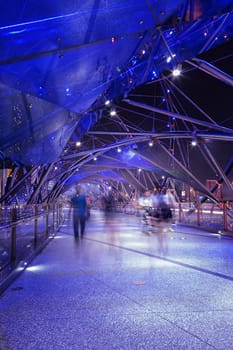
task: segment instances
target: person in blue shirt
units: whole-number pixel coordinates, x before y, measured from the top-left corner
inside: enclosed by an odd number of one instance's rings
[[[81,238],[83,238],[85,229],[87,214],[87,203],[85,194],[82,192],[82,188],[79,184],[76,189],[76,194],[71,198],[71,202],[73,209],[73,221],[74,235],[75,239],[79,239],[79,233],[81,234]]]

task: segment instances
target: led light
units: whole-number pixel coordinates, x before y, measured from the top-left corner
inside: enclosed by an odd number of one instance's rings
[[[166,60],[167,63],[170,63],[172,59],[172,58],[176,57],[176,54],[172,54],[172,56],[168,56]]]
[[[65,92],[66,90],[66,95],[69,96],[71,95],[70,88],[66,88]]]
[[[116,110],[111,110],[110,112],[110,116],[116,116]]]
[[[180,68],[175,68],[172,72],[173,76],[175,77],[180,76],[181,72]]]
[[[195,147],[197,144],[197,142],[194,138],[191,143],[191,145]]]
[[[76,144],[77,147],[80,147],[81,146],[81,142],[79,141],[77,141]]]
[[[148,144],[149,144],[150,148],[151,147],[154,145],[153,140],[150,140]]]

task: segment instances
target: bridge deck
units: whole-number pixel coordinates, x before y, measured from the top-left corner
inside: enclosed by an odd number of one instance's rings
[[[150,350],[155,349],[196,349],[232,349],[233,339],[232,327],[233,321],[233,242],[231,237],[224,237],[188,227],[172,226],[174,231],[168,230],[160,235],[161,228],[151,231],[144,227],[139,217],[123,214],[106,214],[93,210],[88,222],[84,239],[75,242],[73,235],[71,220],[67,218],[57,235],[43,251],[35,258],[31,264],[10,286],[1,297],[0,306],[0,349],[24,350],[85,349],[146,349]]]

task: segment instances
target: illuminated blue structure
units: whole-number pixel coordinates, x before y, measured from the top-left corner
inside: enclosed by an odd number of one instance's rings
[[[217,178],[224,183],[227,193],[232,191],[231,180],[226,175],[226,164],[230,173],[232,153],[229,149],[232,139],[232,129],[229,122],[221,122],[221,117],[208,112],[202,104],[183,90],[177,81],[188,80],[187,76],[195,70],[226,85],[225,98],[232,92],[232,80],[231,71],[224,71],[211,59],[218,48],[231,47],[233,32],[233,1],[196,0],[158,1],[87,1],[80,3],[56,1],[56,5],[43,0],[36,8],[33,2],[15,1],[13,10],[7,2],[1,5],[0,24],[0,45],[1,49],[0,70],[0,89],[1,97],[0,108],[1,134],[0,143],[2,168],[12,168],[11,191],[2,190],[3,201],[9,201],[16,194],[13,184],[18,188],[16,177],[21,181],[22,193],[36,177],[36,192],[31,192],[27,199],[29,204],[37,201],[39,192],[49,180],[56,184],[51,193],[42,193],[43,200],[52,200],[58,196],[72,180],[75,171],[81,168],[83,174],[90,174],[90,168],[94,157],[99,157],[92,172],[95,178],[109,167],[106,155],[115,160],[111,166],[119,180],[129,178],[123,170],[128,168],[132,182],[138,168],[187,183],[216,201],[205,185],[206,178]],[[194,137],[199,140],[199,150],[207,171],[201,176],[191,168],[186,149]],[[138,153],[148,151],[145,146],[152,137],[154,141],[164,140],[162,144],[155,144],[156,150],[150,149],[146,159],[139,155],[130,163],[125,163],[123,158],[126,152],[136,144]],[[204,144],[206,139],[221,141],[224,158],[223,162]],[[117,109],[117,117],[106,120],[112,108]],[[76,141],[82,141],[82,148],[78,150],[75,146]],[[125,147],[125,152],[115,152],[118,146]],[[23,172],[26,181],[22,181],[22,175],[16,175],[18,170]],[[152,159],[159,148],[160,157]],[[146,181],[138,187],[148,188]],[[154,101],[147,99],[148,95],[154,95]],[[200,159],[192,150],[192,157]],[[198,91],[198,86],[193,86],[194,91]],[[4,174],[3,187],[7,180]],[[140,112],[143,120],[138,120]],[[176,77],[171,76],[174,69]]]

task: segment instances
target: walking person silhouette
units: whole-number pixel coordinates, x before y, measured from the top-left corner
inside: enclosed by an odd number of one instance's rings
[[[87,206],[86,195],[83,193],[82,188],[79,184],[76,189],[76,194],[71,198],[71,202],[73,209],[73,223],[74,235],[75,239],[79,239],[79,234],[81,234],[81,238],[83,238],[86,224],[87,212]]]

